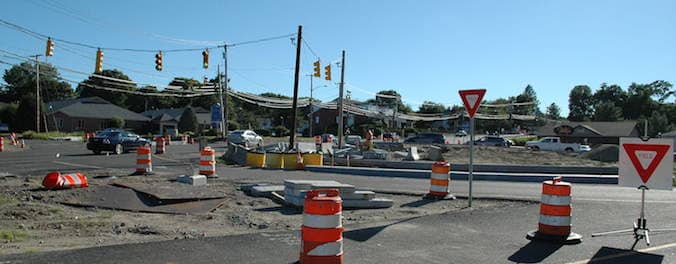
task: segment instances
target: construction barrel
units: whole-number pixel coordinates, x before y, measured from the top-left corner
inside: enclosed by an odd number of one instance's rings
[[[165,152],[165,138],[161,137],[157,137],[156,140],[156,149],[155,154],[164,154]]]
[[[454,199],[455,197],[450,194],[450,163],[443,161],[438,161],[432,164],[432,169],[430,175],[430,189],[425,198],[443,198]]]
[[[561,177],[557,177],[552,180],[544,181],[542,185],[542,192],[538,225],[538,229],[528,233],[526,238],[533,239],[539,239],[564,243],[580,243],[582,236],[571,232],[572,226],[572,212],[571,195],[572,185],[567,182],[563,182]]]
[[[88,182],[87,177],[83,174],[79,172],[70,174],[62,174],[58,171],[54,171],[47,174],[42,183],[43,186],[48,189],[56,189],[77,188],[81,188],[88,187]]]
[[[337,189],[316,189],[307,192],[304,202],[303,223],[301,229],[301,237],[300,264],[307,264],[320,263],[325,264],[339,264],[343,263],[343,246],[342,205],[342,200]]]
[[[216,167],[215,150],[208,146],[206,146],[200,153],[199,169],[199,173],[200,175],[204,175],[208,177],[211,176],[216,176]]]
[[[137,153],[136,170],[135,174],[139,175],[140,174],[148,174],[153,171],[152,170],[152,165],[151,148],[148,146],[142,146],[137,149]]]

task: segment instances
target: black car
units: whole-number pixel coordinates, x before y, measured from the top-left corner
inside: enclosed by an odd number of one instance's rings
[[[512,145],[510,141],[509,140],[499,136],[486,136],[484,137],[474,141],[474,145],[492,146],[505,147],[509,147]]]
[[[443,135],[438,133],[421,133],[411,137],[407,138],[404,142],[405,143],[413,143],[432,144],[446,144],[445,139]]]
[[[98,133],[92,138],[91,138],[87,144],[87,149],[92,150],[95,154],[99,154],[103,151],[109,151],[116,154],[120,154],[137,149],[138,147],[146,145],[149,146],[151,143],[147,140],[134,133],[119,129],[109,129]]]

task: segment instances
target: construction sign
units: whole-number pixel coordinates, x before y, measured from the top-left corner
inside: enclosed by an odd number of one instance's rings
[[[673,190],[673,179],[673,139],[651,139],[645,142],[639,138],[620,138],[619,161],[618,165],[619,171],[619,186],[634,187],[645,186],[651,189]]]
[[[462,100],[465,108],[470,118],[473,118],[478,109],[485,94],[487,90],[483,89],[474,89],[472,90],[459,90],[459,93]]]

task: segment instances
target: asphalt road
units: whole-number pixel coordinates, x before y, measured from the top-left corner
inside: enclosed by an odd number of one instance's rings
[[[608,185],[574,184],[573,189],[573,231],[584,235],[584,242],[577,245],[564,246],[530,242],[524,238],[526,232],[537,227],[538,203],[517,203],[508,207],[474,210],[468,209],[458,213],[434,215],[397,222],[372,223],[368,226],[348,226],[345,235],[345,263],[544,263],[564,263],[594,259],[593,263],[676,263],[676,233],[654,234],[651,248],[640,242],[637,247],[646,253],[626,252],[634,240],[629,234],[591,238],[590,233],[628,228],[638,215],[640,194],[638,190]],[[291,263],[298,259],[299,239],[296,232],[284,232],[208,238],[201,240],[182,240],[92,248],[70,251],[41,253],[0,257],[0,263]],[[40,177],[50,170],[111,171],[133,171],[135,155],[92,155],[84,149],[84,143],[41,141],[29,141],[30,149],[22,152],[0,153],[0,174],[12,174],[20,176]],[[375,177],[258,169],[218,166],[219,180],[227,179],[244,182],[264,182],[280,183],[285,179],[330,179],[374,189],[402,192],[425,193],[429,187],[429,181],[420,179]],[[473,197],[538,200],[540,195],[540,183],[527,183],[475,181]],[[672,191],[647,191],[647,209],[648,226],[654,228],[672,228],[676,226],[672,219],[676,216],[676,193]],[[197,145],[170,145],[166,155],[153,157],[156,173],[176,175],[182,174],[198,161]],[[451,188],[453,193],[461,197],[467,195],[467,181],[454,181]],[[217,146],[216,150],[222,152],[223,148]]]

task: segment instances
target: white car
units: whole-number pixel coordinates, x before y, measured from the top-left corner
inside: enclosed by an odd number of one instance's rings
[[[562,152],[571,153],[576,152],[576,153],[592,151],[590,147],[591,146],[574,143],[562,143],[558,137],[545,137],[537,141],[529,141],[525,143],[526,148],[532,150],[537,151],[541,150],[546,151]]]
[[[254,131],[250,130],[238,130],[231,132],[228,136],[228,141],[231,143],[244,145],[249,146],[261,146],[263,143],[263,138],[255,133]]]

